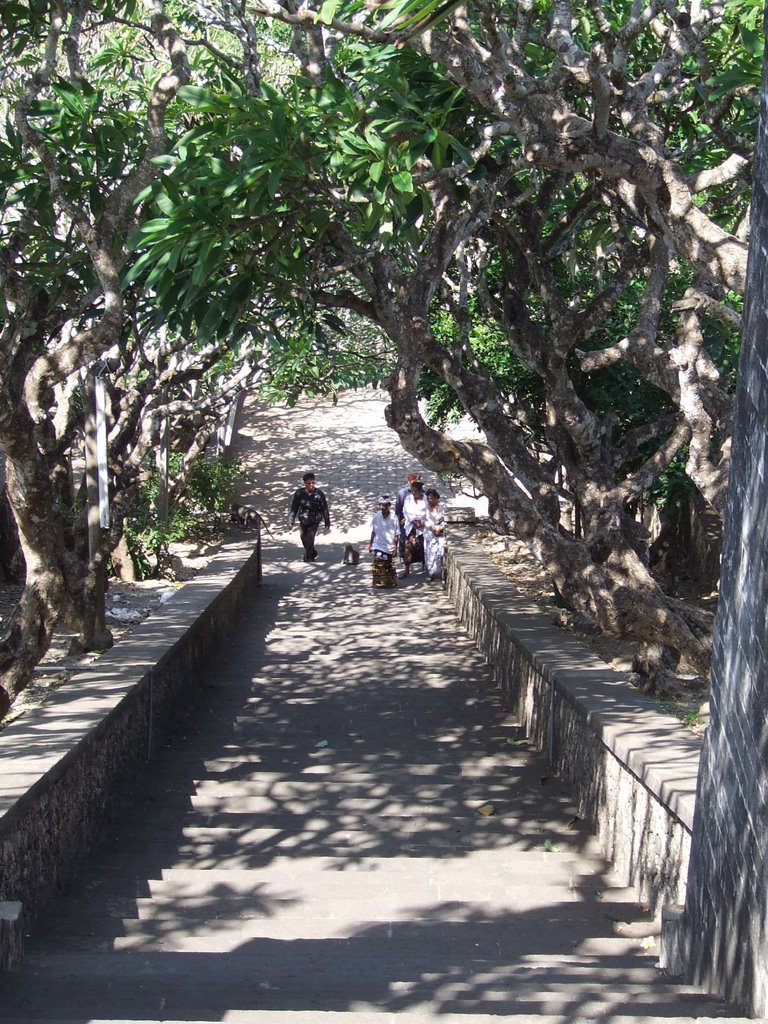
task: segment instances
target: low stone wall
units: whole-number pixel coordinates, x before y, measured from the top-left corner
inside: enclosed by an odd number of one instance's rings
[[[581,815],[593,825],[605,851],[625,884],[637,886],[641,898],[656,915],[664,905],[682,903],[684,899],[701,741],[629,684],[622,673],[616,672],[530,605],[483,552],[468,530],[452,526],[447,547],[447,587],[458,616],[485,655],[510,706],[536,747],[547,754],[550,764],[575,788]]]
[[[259,543],[227,543],[209,565],[174,595],[123,642],[99,658],[90,669],[77,672],[42,705],[24,714],[0,733],[0,907],[21,904],[24,912],[15,916],[15,936],[7,922],[0,932],[0,967],[19,966],[18,929],[69,879],[113,813],[131,791],[131,780],[146,768],[156,744],[171,731],[205,677],[206,662],[234,628],[240,608],[262,576]]]

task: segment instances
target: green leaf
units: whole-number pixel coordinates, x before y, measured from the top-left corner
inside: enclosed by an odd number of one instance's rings
[[[186,85],[179,88],[178,93],[178,98],[190,106],[203,111],[216,112],[229,110],[231,105],[228,97],[214,92],[208,88],[198,86]]]
[[[280,167],[275,167],[270,171],[267,183],[267,191],[271,198],[275,199],[282,176],[282,171]]]
[[[330,25],[334,18],[339,5],[339,0],[325,0],[318,15],[318,20],[324,24]]]
[[[377,161],[370,166],[369,171],[369,178],[375,183],[379,182],[386,166],[385,161]]]
[[[414,189],[412,175],[406,171],[400,171],[393,175],[392,180],[393,187],[398,191],[402,193],[413,193]]]
[[[764,49],[765,41],[764,37],[760,34],[750,29],[745,25],[741,25],[740,28],[741,39],[745,49],[753,57],[762,57]]]

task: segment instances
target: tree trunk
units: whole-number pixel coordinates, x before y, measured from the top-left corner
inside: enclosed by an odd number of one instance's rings
[[[416,336],[424,320],[412,315],[404,318],[405,327],[397,340],[402,363],[390,382],[391,403],[387,416],[389,425],[397,431],[405,448],[433,471],[466,476],[488,499],[494,526],[501,534],[512,534],[524,542],[549,573],[568,606],[592,617],[605,632],[631,639],[675,647],[697,673],[707,674],[711,652],[709,640],[687,615],[682,601],[671,604],[648,570],[643,545],[638,542],[638,526],[623,513],[615,499],[601,507],[594,492],[589,499],[581,498],[584,537],[579,539],[562,529],[544,488],[521,488],[516,478],[514,451],[503,447],[502,424],[490,424],[496,431],[493,448],[482,441],[458,442],[427,425],[419,411],[416,382],[423,355],[432,343],[426,335]],[[481,415],[479,426],[487,424]]]
[[[81,618],[74,597],[82,587],[76,587],[76,581],[82,582],[82,576],[67,544],[59,517],[50,511],[55,507],[51,477],[33,444],[24,446],[23,426],[18,426],[13,447],[20,453],[7,458],[7,493],[18,531],[20,544],[26,566],[25,587],[6,634],[0,644],[0,714],[4,714],[19,692],[25,688],[31,678],[35,666],[48,650],[55,629],[62,621],[77,629]],[[27,447],[27,457],[21,457],[22,447]]]

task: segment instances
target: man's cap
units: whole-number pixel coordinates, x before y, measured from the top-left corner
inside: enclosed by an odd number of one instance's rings
[[[419,489],[423,490],[424,486],[423,482],[419,479],[420,480],[414,480],[411,485],[414,488],[418,490]]]
[[[383,495],[378,498],[377,504],[379,505],[392,504],[392,498],[388,495]]]
[[[315,480],[315,473],[311,472],[304,473],[302,478],[305,483],[310,480]]]

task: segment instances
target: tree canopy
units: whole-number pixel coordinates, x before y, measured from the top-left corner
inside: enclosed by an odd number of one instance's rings
[[[719,515],[727,484],[732,390],[746,263],[750,182],[762,44],[761,9],[754,0],[677,7],[669,1],[570,4],[559,0],[474,0],[470,5],[423,0],[218,3],[8,4],[2,15],[13,28],[3,89],[10,117],[2,139],[2,379],[0,448],[8,455],[17,519],[30,486],[14,483],[22,469],[43,488],[37,514],[56,515],[52,470],[72,439],[54,428],[62,390],[77,369],[114,351],[120,368],[114,384],[113,485],[129,501],[131,473],[165,413],[176,415],[188,444],[220,395],[258,380],[273,397],[385,378],[391,395],[388,419],[408,450],[436,472],[464,476],[488,496],[494,527],[523,539],[551,573],[563,602],[610,630],[670,649],[705,674],[709,655],[709,621],[665,591],[649,569],[649,540],[636,506],[670,471],[680,472]],[[29,530],[24,536],[28,579],[60,563]],[[455,408],[470,415],[481,431],[475,442],[455,442],[442,427]],[[192,400],[182,389],[197,379],[215,382]],[[8,664],[19,664],[19,641],[6,647]],[[11,410],[25,409],[24,432],[12,424]]]

